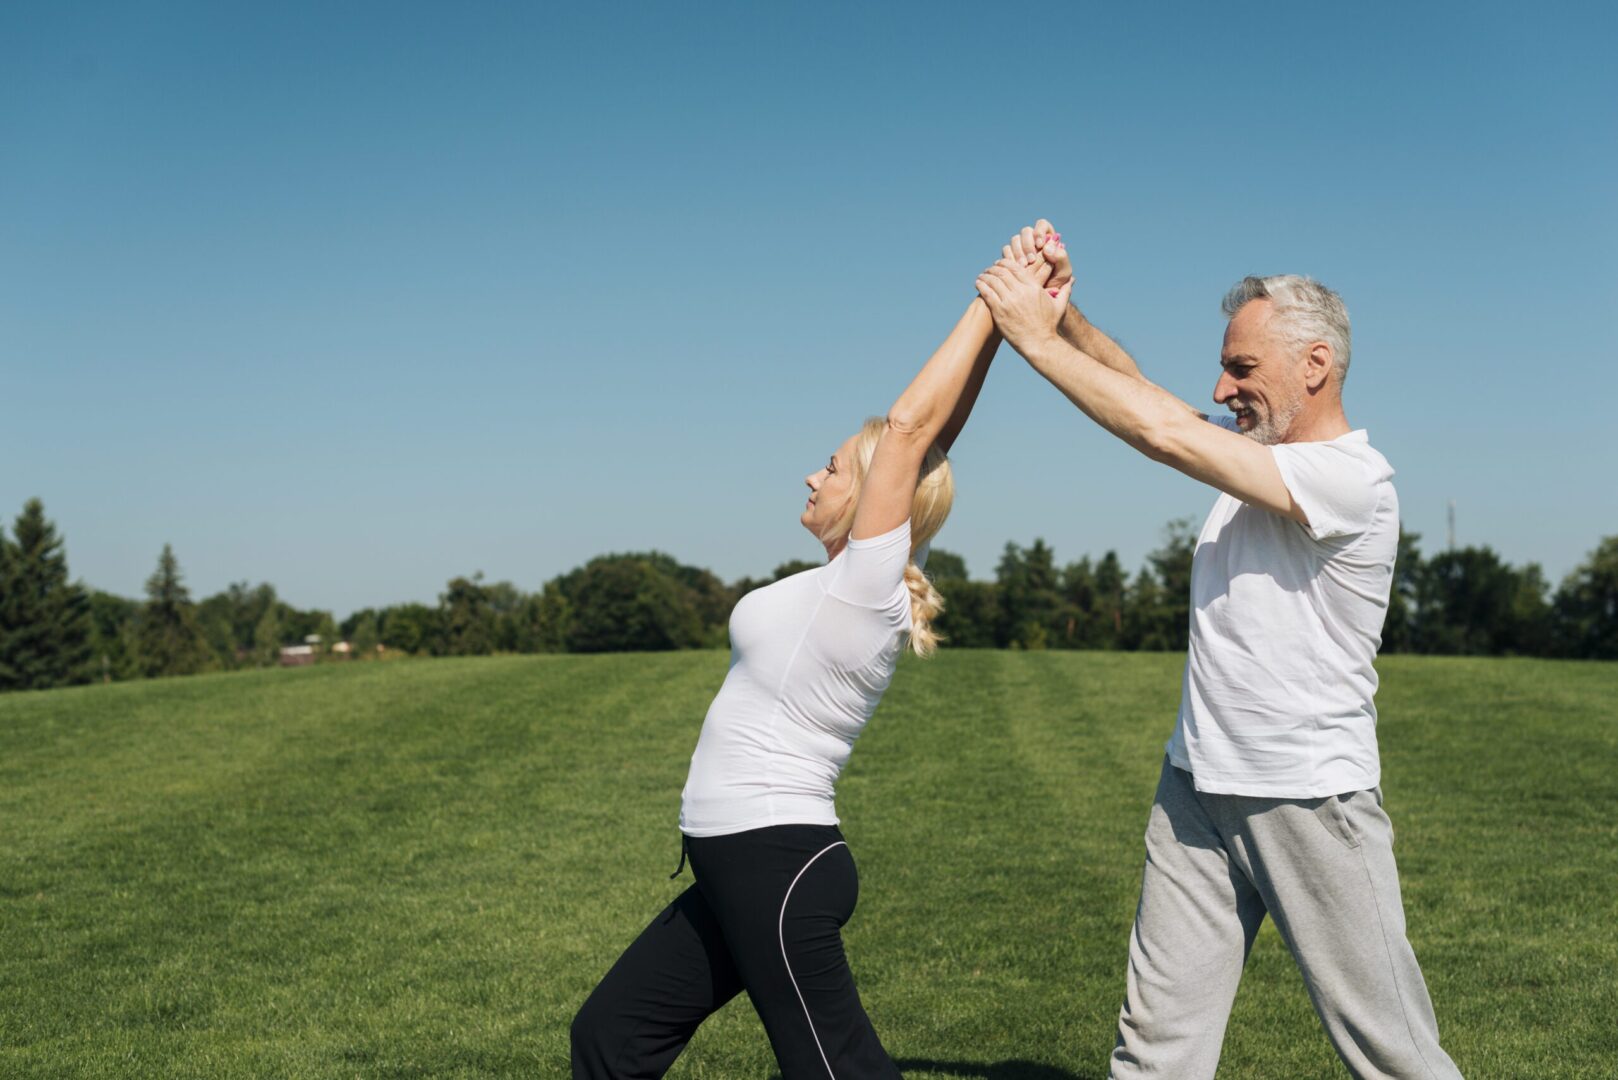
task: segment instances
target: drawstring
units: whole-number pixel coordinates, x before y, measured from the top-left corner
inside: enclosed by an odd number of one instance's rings
[[[679,864],[675,872],[668,877],[671,880],[678,878],[685,868],[687,860],[687,838],[682,831],[681,838],[681,847]]]

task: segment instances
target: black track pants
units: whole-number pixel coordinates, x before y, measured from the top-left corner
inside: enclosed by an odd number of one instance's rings
[[[624,953],[581,1008],[572,1025],[572,1067],[575,1080],[638,1080],[661,1077],[705,1018],[745,989],[763,1022],[785,1080],[858,1080],[899,1077],[899,1072],[882,1047],[860,1001],[839,932],[854,910],[859,888],[855,865],[839,831],[831,826],[785,825],[687,841],[695,883],[662,911]]]

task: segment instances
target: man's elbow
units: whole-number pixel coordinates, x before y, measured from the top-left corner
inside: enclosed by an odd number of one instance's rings
[[[1178,443],[1167,425],[1152,423],[1141,427],[1129,441],[1143,454],[1154,461],[1167,464],[1173,464]]]
[[[1187,437],[1186,424],[1181,417],[1173,415],[1159,415],[1147,419],[1139,425],[1135,438],[1130,440],[1141,452],[1154,461],[1176,467],[1181,467],[1187,459],[1190,449],[1190,442]]]

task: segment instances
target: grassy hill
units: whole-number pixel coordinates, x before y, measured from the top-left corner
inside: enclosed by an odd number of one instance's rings
[[[332,666],[0,696],[0,1077],[563,1077],[569,1017],[619,952],[675,892],[677,800],[699,725],[728,659],[713,652],[625,656],[535,657]],[[912,1077],[1059,1080],[1105,1076],[1142,860],[1141,835],[1180,686],[1178,655],[960,652],[905,665],[843,778],[838,807],[862,876],[862,901],[846,937],[863,996],[887,1045]],[[1410,926],[1449,1050],[1468,1077],[1613,1077],[1618,1051],[1618,664],[1394,657],[1381,664],[1384,792],[1394,822]],[[1228,1033],[1221,1078],[1342,1077],[1289,958],[1268,925],[1252,955]],[[775,1073],[757,1018],[742,999],[707,1025],[670,1076],[730,1080]]]

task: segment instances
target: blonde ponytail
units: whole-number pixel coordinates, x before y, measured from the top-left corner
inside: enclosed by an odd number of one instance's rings
[[[931,621],[942,612],[944,605],[942,596],[914,561],[906,564],[904,582],[910,594],[912,625],[909,637],[910,648],[918,656],[927,657],[933,654],[942,638],[931,629]]]

